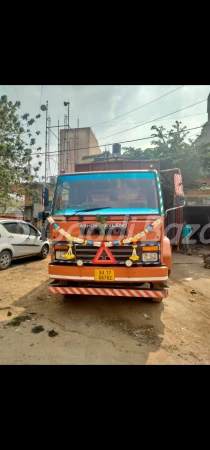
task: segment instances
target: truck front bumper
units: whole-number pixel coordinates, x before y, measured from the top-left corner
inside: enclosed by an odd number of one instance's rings
[[[93,282],[95,281],[94,274],[96,269],[104,270],[105,269],[110,269],[114,270],[115,279],[111,284],[128,283],[143,283],[147,282],[152,283],[165,282],[168,278],[168,267],[164,265],[162,266],[144,266],[130,267],[130,268],[123,266],[111,266],[107,267],[101,266],[84,266],[80,267],[71,265],[64,265],[51,263],[48,267],[49,274],[49,278],[53,280],[65,280],[70,282],[75,281],[83,283],[88,281]]]
[[[165,290],[136,289],[122,289],[98,287],[97,288],[93,287],[74,287],[68,286],[70,287],[56,286],[55,284],[51,284],[48,289],[49,293],[53,294],[76,295],[87,295],[108,296],[112,296],[117,297],[121,296],[126,297],[134,297],[155,298],[159,299],[168,297],[168,292],[165,288]]]

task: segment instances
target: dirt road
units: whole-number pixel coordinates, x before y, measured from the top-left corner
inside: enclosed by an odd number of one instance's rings
[[[203,268],[202,258],[198,256],[186,256],[174,253],[174,264],[169,286],[169,296],[160,304],[154,304],[144,300],[132,298],[85,297],[72,297],[65,300],[62,296],[49,295],[47,291],[48,278],[47,271],[48,260],[41,261],[31,260],[15,262],[9,270],[0,273],[0,364],[197,364],[210,364],[210,271]],[[196,289],[196,294],[190,294],[191,289]]]

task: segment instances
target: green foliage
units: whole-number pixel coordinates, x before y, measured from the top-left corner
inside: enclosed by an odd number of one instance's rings
[[[27,120],[30,114],[29,113],[25,113],[22,117],[23,120]]]
[[[22,117],[17,113],[21,106],[20,102],[12,102],[7,100],[7,96],[2,96],[0,99],[0,206],[8,206],[11,202],[11,194],[16,193],[18,197],[20,197],[30,190],[26,182],[31,182],[35,178],[30,173],[29,168],[29,164],[32,159],[32,146],[35,145],[35,139],[31,138],[30,144],[24,141],[29,137],[31,129],[29,128],[25,130],[23,122],[27,120],[27,125],[33,125],[34,119],[28,121],[29,113],[23,114]],[[21,136],[25,133],[23,137]]]
[[[126,150],[124,154],[130,158],[132,159],[136,159],[145,160],[154,159],[153,150],[154,149],[148,148],[144,150],[140,149],[135,149],[131,147],[125,147],[124,149]]]
[[[131,147],[125,149],[125,155],[132,159],[149,159],[160,160],[160,164],[161,170],[173,168],[179,168],[182,174],[184,187],[190,189],[200,187],[199,178],[203,175],[210,175],[210,146],[199,145],[193,140],[188,138],[189,133],[186,126],[182,126],[177,120],[168,133],[163,126],[152,125],[151,130],[153,131],[151,144],[154,148],[148,148],[145,150],[139,149],[135,149]],[[173,189],[172,177],[166,174],[166,180],[167,188]],[[164,182],[163,180],[163,190],[164,188]]]
[[[34,119],[31,119],[28,121],[28,125],[31,126],[32,126],[35,121]]]

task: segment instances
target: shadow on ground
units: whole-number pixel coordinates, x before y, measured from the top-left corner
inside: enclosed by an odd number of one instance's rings
[[[32,327],[44,327],[36,337],[38,345],[30,347],[30,363],[47,364],[146,364],[150,352],[155,352],[160,348],[164,333],[164,326],[161,320],[161,316],[164,309],[164,302],[157,304],[142,299],[119,297],[74,296],[50,295],[47,290],[48,283],[44,282],[40,287],[33,290],[16,301],[14,306],[24,308],[24,313],[20,313],[20,317],[27,317],[27,323],[23,333],[16,333],[14,338],[18,341],[18,349],[21,354],[21,348],[25,349],[23,339],[33,346],[34,337]],[[21,322],[16,326],[22,327],[22,319],[8,317],[7,323],[14,321]],[[58,333],[53,340],[49,335],[50,329]],[[8,329],[12,330],[12,325],[6,325],[5,334]],[[49,354],[49,358],[46,363],[46,350]]]
[[[14,269],[14,268],[23,266],[25,264],[30,264],[36,261],[40,260],[38,256],[36,255],[34,256],[26,257],[18,259],[16,259],[12,260],[11,266],[7,269],[7,273],[8,271],[9,270]]]

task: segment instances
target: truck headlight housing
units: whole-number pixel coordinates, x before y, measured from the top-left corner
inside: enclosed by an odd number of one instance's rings
[[[156,253],[150,252],[143,252],[142,255],[142,261],[145,262],[154,262],[158,261],[158,253],[154,252]]]
[[[55,259],[60,260],[66,260],[65,255],[66,254],[68,250],[64,251],[55,251]]]

